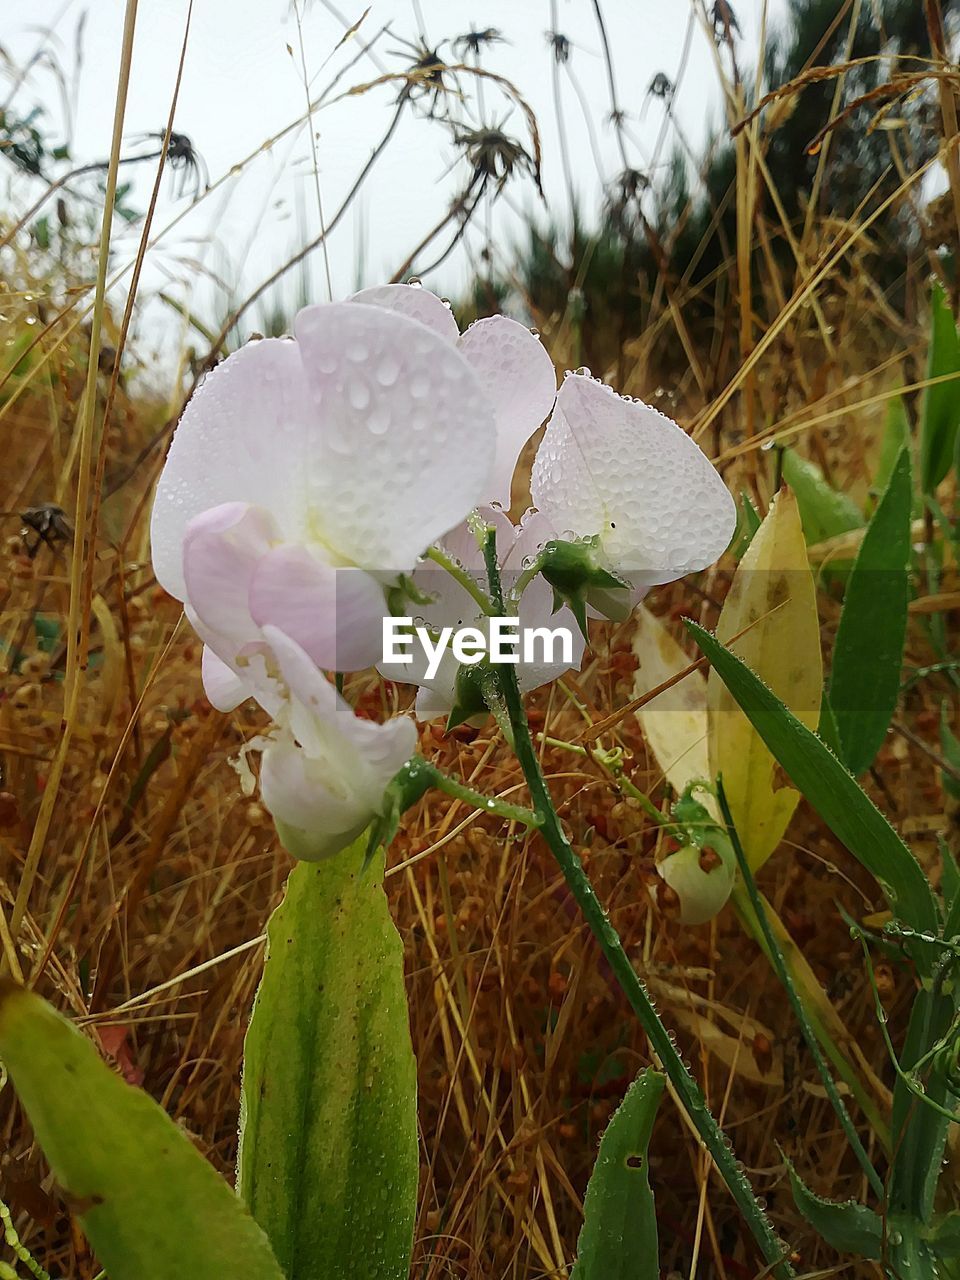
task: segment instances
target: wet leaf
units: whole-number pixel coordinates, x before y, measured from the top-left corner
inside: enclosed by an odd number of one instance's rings
[[[40,997],[7,981],[0,988],[0,1054],[55,1177],[76,1206],[81,1222],[111,1280],[168,1280],[172,1276],[189,1276],[191,1280],[222,1280],[228,1276],[255,1275],[263,1280],[285,1280],[264,1234],[229,1186],[204,1159],[181,1130],[146,1093],[125,1083],[100,1057],[92,1043]]]
[[[824,477],[819,467],[787,447],[783,452],[783,478],[796,495],[805,539],[811,545],[822,542],[848,531],[861,527],[864,523],[862,512],[849,496],[833,488]]]
[[[403,976],[403,947],[389,912],[382,885],[384,855],[381,849],[363,871],[366,842],[363,836],[341,855],[320,863],[298,863],[290,874],[284,898],[268,924],[268,954],[245,1043],[238,1189],[269,1237],[289,1280],[407,1280],[411,1252],[418,1180],[416,1077]]]
[[[603,1135],[584,1201],[584,1222],[578,1241],[578,1256],[570,1280],[659,1280],[658,1239],[655,1206],[649,1179],[648,1148],[657,1108],[664,1089],[665,1076],[646,1068],[631,1085]]]
[[[716,635],[724,644],[740,633],[731,648],[810,729],[819,722],[823,677],[814,583],[808,564],[797,500],[789,489],[778,494],[738,568],[719,619]],[[707,686],[710,778],[722,773],[729,804],[751,868],[759,868],[779,845],[800,797],[795,790],[779,784],[772,754],[715,671],[711,671]]]

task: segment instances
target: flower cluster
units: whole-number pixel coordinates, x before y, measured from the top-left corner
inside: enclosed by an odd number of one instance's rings
[[[209,374],[183,413],[159,482],[152,517],[153,559],[158,581],[179,600],[204,646],[202,673],[208,698],[223,711],[253,696],[275,721],[270,734],[250,745],[261,751],[260,789],[287,847],[298,857],[318,858],[340,850],[379,813],[386,784],[416,749],[416,728],[406,716],[380,724],[357,718],[331,681],[332,674],[378,666],[385,676],[418,685],[416,716],[465,718],[483,706],[462,707],[460,664],[449,650],[429,668],[416,654],[407,665],[382,661],[383,617],[411,614],[430,635],[469,624],[483,635],[493,612],[476,528],[493,528],[506,599],[522,630],[566,619],[577,636],[571,652],[518,663],[519,687],[528,691],[581,664],[587,613],[624,617],[648,588],[709,564],[724,550],[734,527],[734,503],[711,464],[682,429],[650,407],[620,396],[584,371],[566,375],[558,392],[553,364],[535,333],[503,315],[479,320],[461,334],[448,304],[415,284],[365,289],[346,302],[308,307],[296,317],[293,338],[252,340]],[[523,445],[549,419],[532,471],[532,508],[516,526],[509,518],[512,480]]]

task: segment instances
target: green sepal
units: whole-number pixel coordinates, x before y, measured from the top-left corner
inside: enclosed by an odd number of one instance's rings
[[[545,544],[538,558],[541,576],[553,589],[554,613],[565,604],[570,607],[585,639],[587,635],[586,604],[590,605],[612,620],[621,622],[629,615],[631,608],[629,594],[630,584],[602,564],[599,538],[593,537],[571,542],[552,540]]]
[[[397,617],[406,616],[407,612],[406,606],[407,602],[422,606],[426,606],[435,602],[435,596],[420,589],[409,574],[399,574],[395,584],[387,588],[386,595],[387,606],[391,615]]]
[[[401,815],[420,800],[433,784],[436,769],[420,756],[415,755],[403,765],[385,789],[380,812],[370,825],[365,855],[361,870],[366,871],[378,849],[389,847],[397,832]]]
[[[455,699],[447,720],[445,728],[447,732],[464,723],[483,723],[490,712],[485,692],[489,685],[489,673],[481,669],[490,665],[482,662],[471,665],[459,664],[454,686]]]

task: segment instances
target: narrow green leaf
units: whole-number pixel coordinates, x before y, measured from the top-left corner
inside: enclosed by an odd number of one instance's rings
[[[739,562],[748,548],[753,537],[762,523],[761,518],[747,490],[741,490],[737,506],[737,518],[734,532],[729,549],[734,558]]]
[[[831,1247],[842,1253],[856,1255],[866,1259],[880,1260],[883,1242],[883,1223],[879,1215],[857,1201],[837,1202],[826,1200],[814,1194],[805,1184],[786,1156],[785,1161],[796,1207],[806,1220]]]
[[[848,771],[816,735],[804,726],[741,660],[698,624],[686,619],[686,627],[781,766],[841,842],[878,881],[894,913],[905,924],[918,931],[936,931],[939,919],[929,883],[914,856]],[[931,962],[928,947],[910,948],[921,970],[928,973]]]
[[[848,579],[834,651],[829,694],[843,761],[855,776],[866,771],[883,742],[898,701],[909,601],[910,542],[912,489],[910,453],[905,447],[900,453],[889,482],[872,517]]]
[[[888,485],[901,451],[905,447],[909,448],[911,443],[910,424],[902,395],[896,394],[888,400],[885,427],[876,469],[871,486],[871,493],[878,498],[884,492]]]
[[[659,1280],[658,1236],[654,1199],[649,1180],[648,1147],[657,1109],[664,1087],[665,1076],[648,1068],[634,1080],[603,1135],[584,1201],[584,1222],[578,1241],[578,1256],[570,1280]]]
[[[105,1064],[91,1043],[39,996],[6,981],[0,985],[0,1053],[55,1177],[76,1205],[85,1230],[111,1280],[169,1280],[173,1276],[189,1276],[191,1280],[222,1280],[229,1276],[257,1276],[259,1280],[285,1280],[263,1232],[228,1185],[205,1160],[176,1125],[146,1093],[127,1084]]]
[[[299,863],[290,874],[284,899],[269,921],[267,959],[245,1042],[238,1189],[269,1237],[289,1280],[406,1280],[411,1252],[418,1179],[416,1078],[403,976],[403,949],[382,891],[383,851],[362,871],[366,844],[362,837],[338,857],[318,863]]]
[[[784,448],[782,457],[783,479],[794,491],[799,509],[805,539],[808,545],[813,545],[850,530],[862,527],[864,520],[863,514],[849,496],[832,488],[816,465],[789,448]]]
[[[947,474],[952,464],[960,419],[960,377],[929,385],[924,392],[920,429],[920,482],[923,493],[931,495]],[[937,378],[960,373],[960,347],[955,320],[944,292],[938,283],[933,288],[931,307],[931,331],[927,371],[928,378]]]

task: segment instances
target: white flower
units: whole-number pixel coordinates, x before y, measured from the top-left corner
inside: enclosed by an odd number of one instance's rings
[[[491,474],[479,501],[497,504],[509,510],[512,478],[523,445],[548,417],[556,395],[556,375],[553,362],[536,335],[522,324],[500,314],[475,321],[461,335],[450,307],[435,295],[419,286],[398,284],[368,288],[354,295],[351,301],[387,309],[414,317],[456,347],[476,372],[496,414],[496,454]]]
[[[631,602],[635,604],[650,586],[668,582],[711,564],[724,551],[733,533],[736,517],[735,502],[712,465],[694,441],[675,423],[647,405],[623,397],[587,375],[569,373],[559,390],[553,414],[535,458],[531,488],[534,502],[564,538],[596,538],[609,567],[632,584]]]
[[[154,565],[159,582],[186,605],[189,617],[220,660],[238,675],[237,659],[271,624],[290,636],[322,667],[349,671],[369,665],[376,653],[385,584],[412,570],[422,550],[458,523],[487,494],[496,447],[494,413],[475,371],[454,345],[415,318],[350,302],[306,308],[295,318],[295,339],[253,341],[223,361],[204,381],[183,413],[158,485],[151,527]],[[225,676],[210,659],[204,667],[223,697]]]
[[[359,836],[380,812],[386,786],[415,751],[417,738],[414,722],[403,716],[380,724],[358,717],[307,654],[279,629],[267,623],[262,629],[266,648],[254,679],[258,700],[273,710],[275,724],[270,733],[253,740],[244,750],[261,750],[260,784],[262,800],[274,818],[284,846],[297,858],[314,861],[336,854]]]

